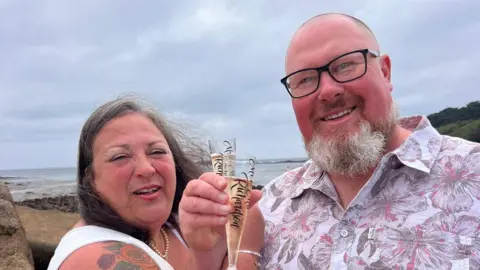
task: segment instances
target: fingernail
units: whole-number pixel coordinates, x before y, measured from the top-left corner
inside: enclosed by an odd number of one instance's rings
[[[222,205],[220,208],[220,212],[224,214],[229,214],[231,212],[231,208],[230,205]]]
[[[222,186],[226,184],[226,180],[223,178],[221,178],[217,180],[217,184],[219,187]]]
[[[220,202],[224,202],[228,199],[228,195],[224,193],[221,193],[218,198]]]
[[[222,225],[226,223],[227,222],[227,218],[225,217],[219,217],[218,220],[219,224]]]

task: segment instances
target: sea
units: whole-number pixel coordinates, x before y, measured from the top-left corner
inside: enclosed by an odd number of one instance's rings
[[[14,201],[23,201],[23,200],[64,195],[72,195],[75,193],[76,173],[76,168],[49,168],[33,169],[11,170],[0,170],[0,181],[6,182],[10,189]],[[308,159],[305,158],[294,158],[290,159],[269,159],[257,160],[255,171],[254,182],[255,185],[264,185],[266,184],[286,171],[299,167]]]

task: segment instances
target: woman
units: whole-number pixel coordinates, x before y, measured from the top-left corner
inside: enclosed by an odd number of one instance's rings
[[[217,257],[226,255],[217,251],[223,249],[197,251],[188,248],[188,243],[183,240],[178,221],[178,207],[188,180],[198,178],[209,163],[208,153],[178,132],[151,108],[130,98],[121,98],[107,103],[95,110],[85,123],[80,134],[77,170],[77,190],[82,221],[62,238],[49,265],[49,270],[64,269],[194,269],[204,268],[201,257],[214,255]]]

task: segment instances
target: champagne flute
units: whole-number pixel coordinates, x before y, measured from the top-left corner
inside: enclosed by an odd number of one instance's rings
[[[226,231],[228,255],[228,270],[237,270],[236,266],[238,258],[238,252],[243,234],[248,211],[248,207],[253,184],[253,180],[256,160],[254,156],[248,155],[243,155],[237,158],[236,149],[236,140],[235,138],[226,140],[209,140],[209,148],[214,172],[226,178],[228,182],[227,186],[225,190],[229,197],[229,203],[234,210],[228,217],[226,227]]]
[[[236,160],[226,165],[232,167],[234,174],[225,177],[228,182],[226,190],[229,197],[229,204],[233,207],[233,212],[228,216],[228,220],[226,226],[226,231],[228,255],[228,270],[237,270],[236,266],[238,257],[238,250],[239,250],[243,234],[247,217],[251,193],[253,185],[253,181],[256,159],[252,156],[246,155],[244,156],[237,156]]]
[[[232,167],[227,165],[235,160],[236,156],[236,138],[231,138],[233,139],[219,140],[212,139],[208,141],[212,164],[214,172],[219,175],[224,176],[231,176],[235,174]]]

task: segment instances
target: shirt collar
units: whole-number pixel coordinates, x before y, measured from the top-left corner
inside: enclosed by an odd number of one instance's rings
[[[442,143],[442,137],[438,132],[431,124],[427,117],[423,116],[414,116],[399,119],[399,125],[412,132],[402,145],[395,150],[387,154],[388,160],[396,156],[401,163],[409,167],[426,173],[430,173],[433,164],[440,151]],[[318,167],[312,160],[308,160],[304,165],[305,170],[300,170],[296,180],[291,185],[287,196],[293,198],[297,197],[302,194],[304,190],[313,188],[322,192],[331,197],[335,197],[336,191],[331,181],[329,181],[325,171]]]
[[[441,135],[431,124],[427,117],[423,116],[414,116],[412,117],[404,118],[400,119],[400,125],[406,129],[412,131],[412,134],[407,138],[403,144],[391,153],[396,156],[400,162],[409,167],[429,174],[441,149],[442,141],[443,137]]]
[[[298,174],[294,177],[297,178],[292,183],[286,196],[293,198],[299,196],[305,190],[311,188],[313,184],[317,183],[317,181],[321,181],[326,172],[322,170],[317,166],[316,166],[312,160],[308,160],[303,166],[304,170],[300,170]]]

